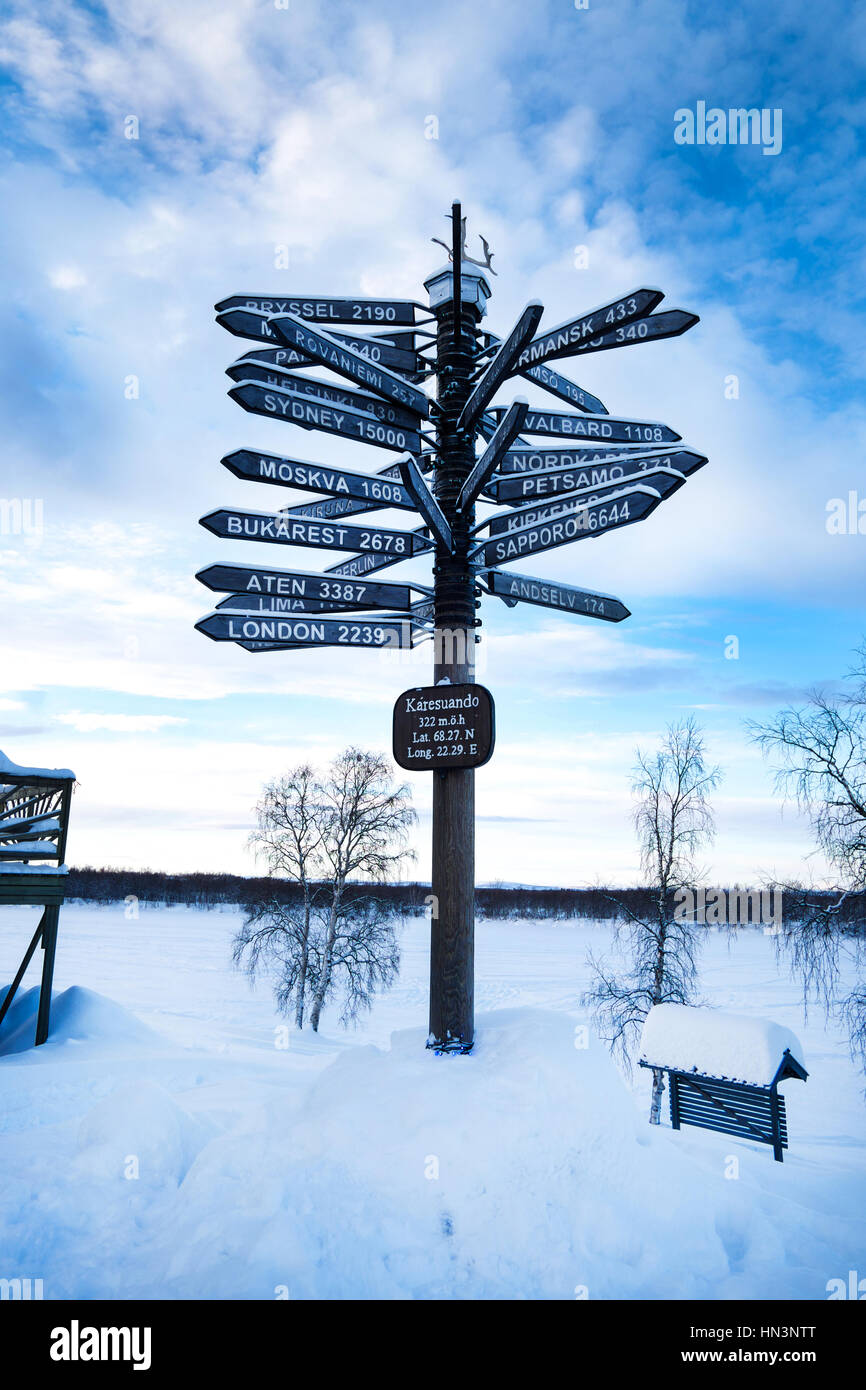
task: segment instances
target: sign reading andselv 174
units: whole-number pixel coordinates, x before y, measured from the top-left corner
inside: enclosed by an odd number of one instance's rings
[[[421,687],[403,692],[395,703],[393,719],[393,755],[398,765],[409,770],[424,770],[474,768],[484,765],[492,755],[495,738],[495,715],[493,697],[484,686],[466,683]]]

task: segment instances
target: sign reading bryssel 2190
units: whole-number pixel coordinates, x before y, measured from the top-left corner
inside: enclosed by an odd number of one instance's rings
[[[423,770],[474,768],[484,765],[492,755],[495,738],[495,715],[492,695],[484,686],[472,684],[443,684],[404,691],[395,703],[393,721],[393,754],[398,765],[409,770]]]

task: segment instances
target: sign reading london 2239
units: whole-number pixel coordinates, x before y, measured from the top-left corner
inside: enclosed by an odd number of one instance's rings
[[[493,697],[485,687],[475,684],[444,684],[404,691],[395,703],[393,718],[393,755],[398,765],[409,770],[426,770],[472,768],[483,766],[492,755],[495,738],[495,718]]]

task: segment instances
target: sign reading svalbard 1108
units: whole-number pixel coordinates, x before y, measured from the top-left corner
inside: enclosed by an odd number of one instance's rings
[[[398,765],[408,770],[467,769],[484,765],[492,755],[495,738],[495,715],[493,697],[485,687],[475,684],[443,684],[404,691],[395,703],[393,718],[393,755]]]

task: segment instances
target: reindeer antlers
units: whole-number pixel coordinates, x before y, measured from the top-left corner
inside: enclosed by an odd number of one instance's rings
[[[478,265],[485,269],[489,269],[494,276],[499,273],[492,268],[493,254],[490,250],[488,241],[479,233],[479,240],[481,241],[485,258],[483,261],[469,255],[466,246],[466,228],[467,218],[462,216],[461,221],[462,249],[462,259],[467,262]],[[451,248],[442,240],[434,237],[430,239],[435,243],[445,248],[450,262],[453,258]]]

